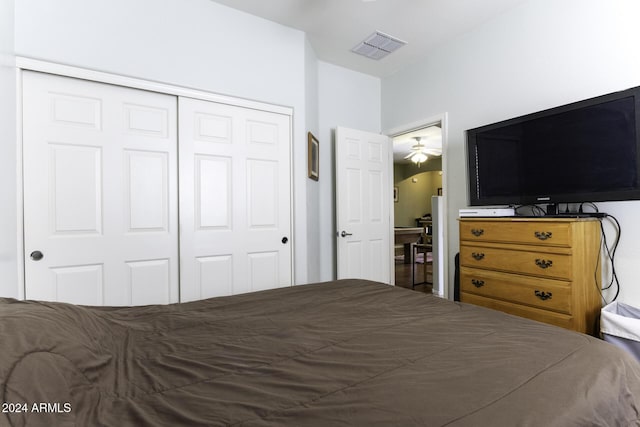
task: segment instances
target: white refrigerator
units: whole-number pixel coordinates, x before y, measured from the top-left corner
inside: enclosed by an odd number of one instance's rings
[[[431,205],[432,203],[432,247],[433,269],[433,278],[432,293],[444,298],[448,297],[444,288],[444,276],[447,272],[443,271],[444,249],[444,205],[442,196],[432,196]]]

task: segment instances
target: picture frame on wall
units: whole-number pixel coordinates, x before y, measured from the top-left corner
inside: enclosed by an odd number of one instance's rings
[[[308,177],[313,180],[318,181],[319,179],[319,142],[317,138],[310,132],[308,132]]]

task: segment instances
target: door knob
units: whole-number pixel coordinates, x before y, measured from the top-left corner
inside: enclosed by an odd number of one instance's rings
[[[42,252],[38,251],[34,251],[30,254],[30,258],[35,261],[37,261],[41,260],[44,256]]]
[[[283,244],[286,244],[288,242],[288,238],[287,237],[283,237],[281,241],[282,241]]]
[[[347,233],[347,232],[343,230],[340,235],[341,235],[341,237],[351,236],[353,234],[351,233]]]

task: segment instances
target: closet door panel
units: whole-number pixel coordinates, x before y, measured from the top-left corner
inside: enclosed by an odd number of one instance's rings
[[[278,225],[279,192],[278,191],[278,162],[274,161],[254,160],[248,160],[246,165],[247,169],[247,176],[246,191],[248,228],[253,230],[262,229],[276,229]]]
[[[49,283],[50,291],[50,295],[43,295],[40,299],[60,301],[71,303],[90,305],[102,305],[104,292],[103,285],[104,272],[102,263],[95,265],[89,265],[62,267],[54,267],[50,269],[51,277],[51,282]]]
[[[155,152],[132,150],[124,150],[125,160],[124,175],[125,183],[125,206],[127,233],[156,232],[169,232],[169,204],[170,200],[169,187],[170,177],[168,176],[169,168],[167,152]]]
[[[178,302],[177,98],[172,96],[75,79],[26,71],[23,75],[23,127],[25,254],[25,292],[27,298],[93,305],[125,305]]]
[[[55,236],[72,235],[100,235],[102,231],[103,218],[102,201],[103,176],[102,165],[102,150],[98,147],[50,143],[49,147],[48,160],[49,172],[48,183],[49,223],[52,227],[51,232]]]
[[[232,194],[232,179],[231,175],[232,161],[231,157],[203,155],[196,155],[194,164],[195,172],[195,186],[194,190],[195,198],[195,216],[196,230],[216,229],[221,230],[232,230],[233,205]]]
[[[290,158],[290,116],[186,98],[179,100],[181,257],[181,301],[188,301],[215,296],[233,294],[292,285]]]
[[[131,305],[160,304],[166,304],[171,302],[171,290],[170,259],[160,259],[158,260],[150,260],[131,262],[126,263],[128,268],[126,286],[127,284],[127,290],[130,294]]]
[[[201,293],[199,298],[209,298],[228,295],[232,294],[233,274],[233,255],[224,255],[197,257],[196,261],[195,276],[194,281]]]

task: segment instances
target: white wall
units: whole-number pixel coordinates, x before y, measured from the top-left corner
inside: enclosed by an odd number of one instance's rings
[[[335,184],[334,180],[335,168],[335,130],[337,126],[347,127],[380,134],[381,126],[381,79],[319,61],[318,69],[319,125],[320,161],[320,181],[319,205],[321,212],[317,238],[320,244],[320,280],[333,280],[336,276],[335,253],[336,240],[335,201]]]
[[[421,217],[428,213],[432,215],[432,197],[438,195],[438,189],[442,187],[442,171],[438,170],[427,170],[417,171],[411,174],[404,176],[399,172],[395,172],[402,166],[394,165],[394,187],[398,187],[398,201],[393,203],[394,215],[394,226],[399,227],[416,227],[416,219]],[[415,171],[418,168],[410,164],[408,165],[401,165]]]
[[[321,256],[321,250],[319,234],[321,217],[324,212],[321,210],[320,201],[320,195],[321,185],[325,184],[326,180],[318,181],[306,179],[307,239],[307,261],[308,283],[320,282],[321,270],[320,260]],[[314,50],[307,39],[305,52],[306,82],[306,119],[307,131],[312,133],[316,138],[319,136],[318,73],[318,61]],[[322,171],[323,176],[327,171]],[[304,152],[308,154],[308,149]]]
[[[446,150],[448,228],[447,233],[451,259],[458,250],[457,210],[466,205],[466,173],[464,146],[464,130],[474,127],[630,87],[640,85],[640,57],[637,44],[640,39],[640,2],[633,0],[529,0],[510,11],[484,23],[480,27],[429,53],[423,61],[382,81],[383,130],[444,112],[448,113],[448,143]],[[617,257],[618,276],[623,284],[619,300],[640,307],[640,265],[637,261],[640,255],[640,201],[601,204],[601,209],[621,219],[623,235]],[[450,286],[453,282],[453,264],[449,273]]]
[[[0,232],[0,295],[8,297],[22,298],[18,285],[18,250],[17,219],[18,207],[16,189],[16,106],[16,88],[14,46],[14,0],[0,0],[0,168]]]
[[[15,47],[18,55],[183,86],[244,98],[294,107],[294,130],[293,152],[295,205],[294,210],[296,283],[305,283],[307,279],[307,248],[306,185],[300,185],[306,181],[306,133],[305,68],[315,59],[306,57],[307,47],[304,33],[206,0],[55,0],[14,0],[16,16],[15,27]],[[5,184],[11,187],[14,178]]]
[[[294,107],[294,205],[296,284],[333,279],[335,275],[333,131],[339,125],[375,132],[381,131],[381,92],[380,79],[318,61],[304,33],[232,9],[207,0],[138,0],[134,2],[126,0],[56,0],[13,0],[16,4],[15,45],[17,55],[199,89],[286,106]],[[320,182],[307,179],[307,131],[313,132],[320,141]],[[11,209],[4,219],[15,224],[15,212]],[[10,178],[5,188],[15,188],[15,178]],[[16,263],[15,248],[12,248],[12,266]],[[9,231],[15,233],[13,224]]]

